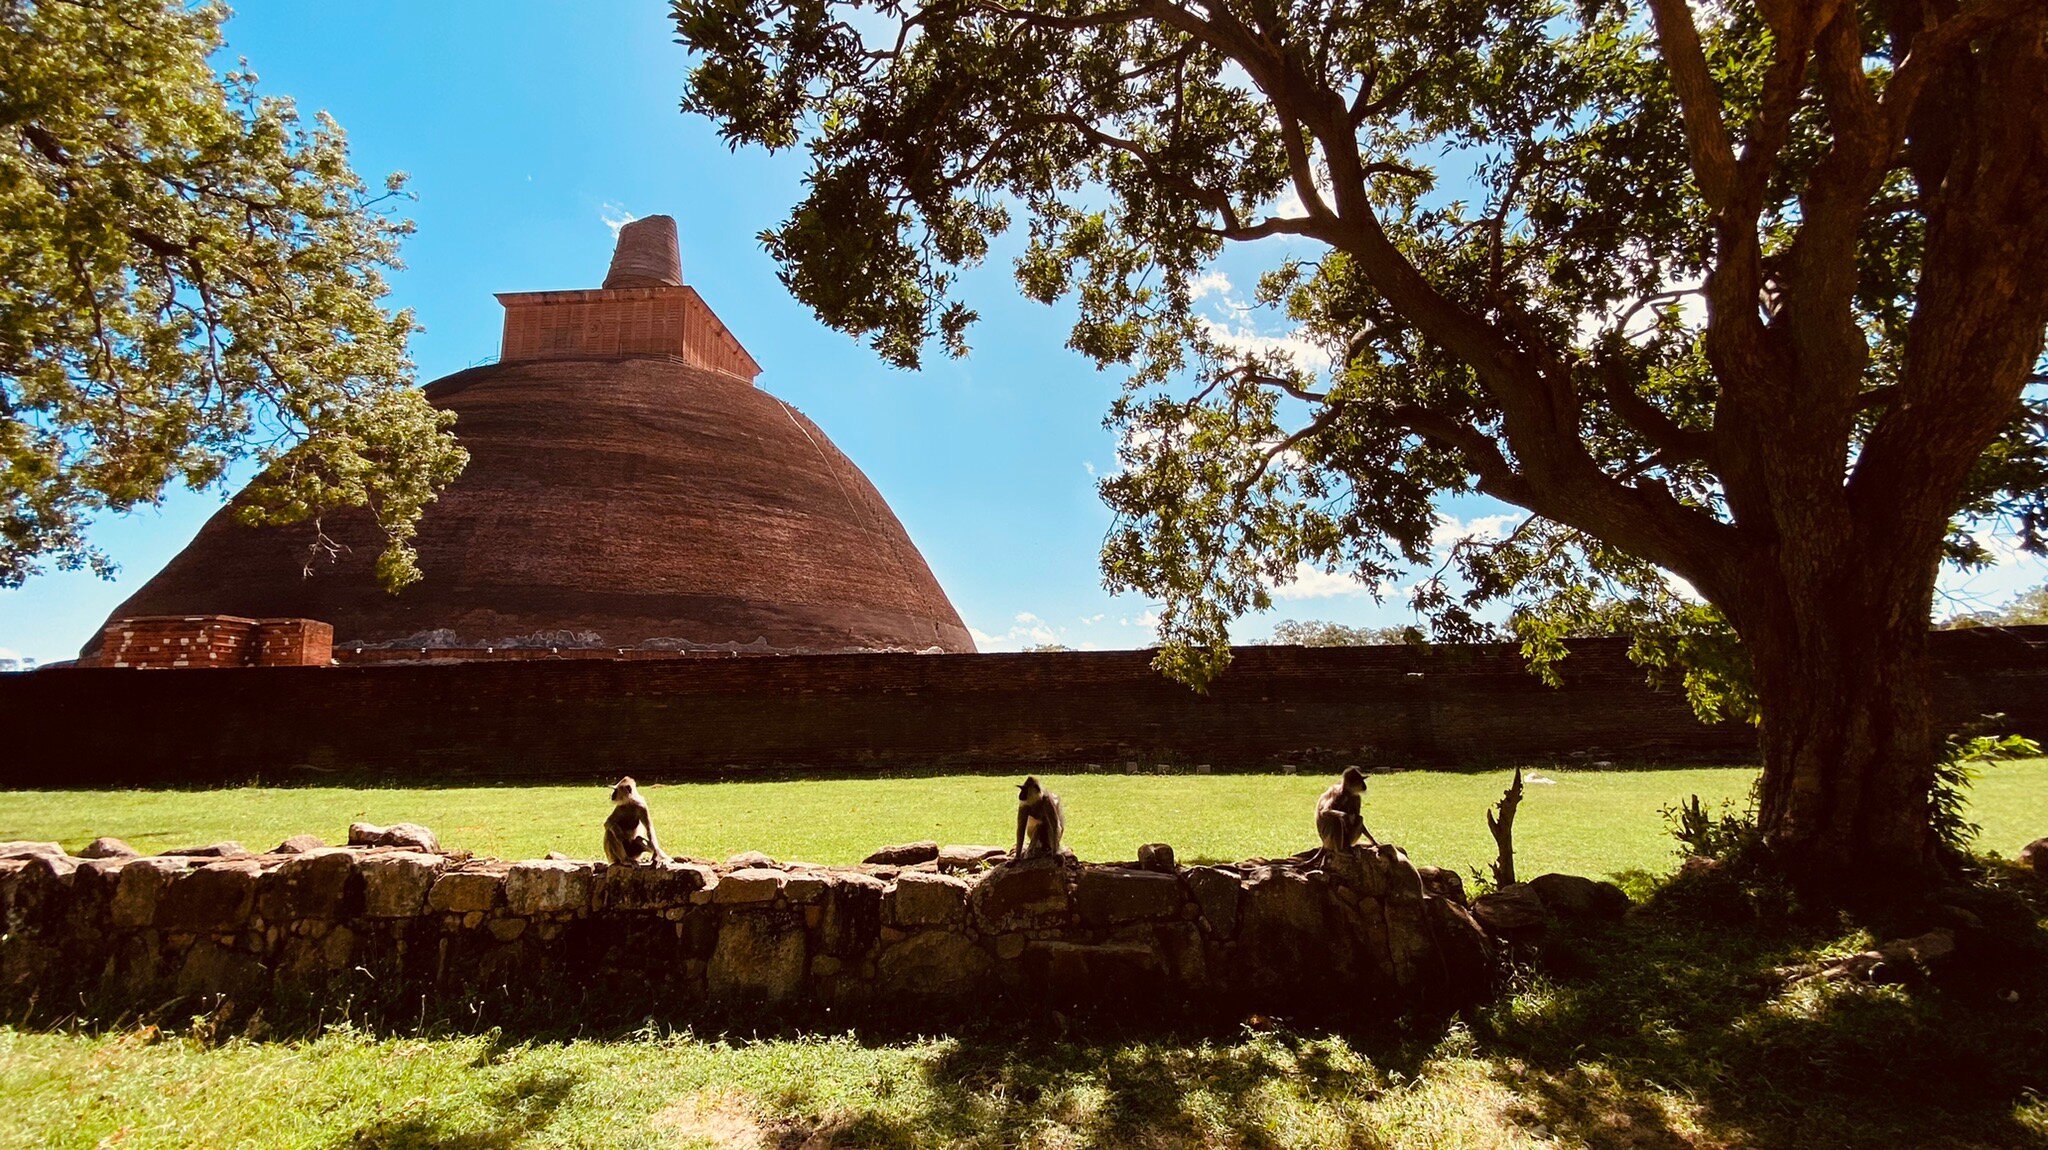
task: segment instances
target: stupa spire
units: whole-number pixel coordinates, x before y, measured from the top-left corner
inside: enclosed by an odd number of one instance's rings
[[[605,289],[671,286],[682,287],[677,222],[669,215],[653,215],[631,221],[620,228],[609,271],[603,283]]]

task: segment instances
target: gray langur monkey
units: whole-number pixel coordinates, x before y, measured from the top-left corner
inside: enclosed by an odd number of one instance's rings
[[[1060,798],[1044,789],[1035,776],[1029,776],[1019,785],[1016,839],[1011,856],[1014,861],[1032,857],[1059,856],[1065,826]]]
[[[1380,845],[1365,825],[1362,815],[1362,801],[1367,785],[1365,774],[1356,766],[1346,768],[1340,780],[1328,788],[1317,801],[1316,826],[1322,845],[1317,862],[1326,862],[1333,855],[1349,852],[1362,836],[1376,848]]]
[[[644,860],[650,863],[667,862],[670,858],[660,847],[653,828],[648,804],[638,791],[634,780],[629,776],[621,778],[612,791],[613,810],[604,822],[604,844],[607,861],[614,865],[637,865]]]

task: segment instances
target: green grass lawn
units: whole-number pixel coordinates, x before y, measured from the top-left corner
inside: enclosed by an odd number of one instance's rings
[[[554,849],[575,857],[601,857],[600,822],[609,808],[605,786],[403,788],[246,788],[188,791],[0,791],[0,839],[54,839],[75,850],[97,835],[115,835],[148,852],[231,839],[260,851],[295,833],[312,833],[340,842],[350,821],[424,823],[448,846],[488,856],[532,859]],[[670,852],[720,860],[742,850],[762,850],[782,860],[853,863],[883,844],[921,839],[1008,844],[1015,780],[989,773],[931,777],[673,784],[648,787],[658,829]],[[1170,842],[1184,861],[1223,861],[1288,854],[1313,845],[1312,804],[1328,780],[1318,775],[1081,775],[1046,775],[1067,806],[1070,844],[1083,859],[1131,859],[1142,842]],[[1711,802],[1744,798],[1756,772],[1746,767],[1602,771],[1545,767],[1533,769],[1517,823],[1518,866],[1527,875],[1553,870],[1598,875],[1637,869],[1661,873],[1676,861],[1658,810],[1696,793]],[[1379,838],[1403,845],[1418,862],[1466,871],[1494,854],[1482,813],[1499,796],[1507,774],[1412,771],[1373,777],[1366,807],[1368,824]],[[1988,765],[1973,791],[1973,817],[1985,827],[1978,847],[2007,855],[2048,831],[2048,759]]]

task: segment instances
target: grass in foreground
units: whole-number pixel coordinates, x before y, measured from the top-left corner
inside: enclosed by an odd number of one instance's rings
[[[757,1039],[666,1033],[538,1036],[388,1035],[341,1029],[308,1039],[213,1042],[146,1029],[89,1034],[0,1028],[0,1146],[71,1147],[934,1147],[1466,1147],[1737,1148],[1928,1147],[2048,1150],[2048,964],[1953,991],[1785,982],[1773,970],[1868,943],[1839,925],[1793,924],[1707,913],[1665,894],[1658,909],[1563,950],[1561,966],[1463,1023],[1397,1034],[973,1034],[892,1042],[836,1034]],[[233,837],[257,846],[307,828],[336,837],[350,819],[427,821],[453,845],[507,856],[576,849],[603,804],[599,787],[0,794],[0,837],[57,837],[72,847],[109,832],[149,849]],[[999,840],[1007,779],[972,775],[946,778],[657,787],[681,848],[706,856],[759,847],[781,856],[844,862],[887,840]],[[1298,848],[1294,827],[1321,780],[1272,776],[1062,777],[1083,855],[1126,858],[1140,841],[1171,840],[1187,858],[1233,858]],[[1687,794],[1739,797],[1752,772],[1732,769],[1634,772],[1540,771],[1557,783],[1532,785],[1517,829],[1526,870],[1668,870],[1672,854],[1654,810]],[[1498,793],[1498,776],[1412,773],[1374,779],[1374,827],[1427,862],[1465,867],[1489,853],[1477,813]],[[2007,852],[2047,829],[2048,762],[1991,764],[1972,794],[1983,846]]]
[[[1397,1148],[1579,1146],[1606,1148],[2044,1148],[2048,1137],[2048,969],[2038,963],[1943,990],[1787,981],[1772,970],[1867,943],[1843,929],[1717,916],[1666,896],[1644,913],[1564,950],[1566,976],[1540,976],[1468,1021],[1368,1038],[1275,1031],[1202,1035],[980,1034],[886,1042],[846,1036],[711,1039],[665,1033],[509,1041],[500,1036],[376,1036],[342,1028],[309,1040],[208,1042],[144,1029],[93,1035],[0,1030],[0,1144],[45,1147],[808,1147]]]
[[[75,851],[96,835],[120,836],[145,852],[231,839],[261,851],[292,834],[313,833],[341,842],[350,821],[424,823],[449,847],[497,857],[534,858],[554,849],[574,857],[601,857],[600,822],[609,809],[604,785],[416,788],[243,788],[196,791],[0,791],[0,839],[56,839]],[[671,784],[648,787],[664,845],[674,853],[720,859],[746,849],[820,863],[853,863],[883,844],[921,839],[1008,844],[1015,780],[1007,775],[963,774],[936,777]],[[1142,842],[1168,841],[1185,862],[1286,855],[1314,845],[1311,810],[1327,779],[1309,774],[1128,776],[1082,774],[1046,776],[1068,807],[1070,844],[1083,859],[1131,859]],[[1711,803],[1745,797],[1756,773],[1749,767],[1605,771],[1544,766],[1533,768],[1516,827],[1521,871],[1530,875],[1552,870],[1599,875],[1638,869],[1661,874],[1676,861],[1657,811],[1696,793]],[[1373,777],[1366,807],[1368,824],[1379,838],[1403,845],[1418,862],[1465,871],[1494,857],[1482,814],[1499,796],[1508,774],[1410,771]],[[1972,793],[1972,817],[1985,826],[1979,847],[2009,855],[2048,830],[2048,759],[1988,764]]]

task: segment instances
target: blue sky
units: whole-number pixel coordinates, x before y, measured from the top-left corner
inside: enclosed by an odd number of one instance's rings
[[[862,344],[825,328],[786,295],[755,238],[800,195],[802,157],[728,152],[707,124],[678,111],[685,61],[659,0],[496,0],[489,4],[388,0],[250,0],[228,24],[229,52],[247,57],[267,94],[295,96],[305,114],[326,109],[349,131],[356,169],[373,182],[394,169],[412,174],[414,235],[390,303],[414,308],[425,328],[412,345],[422,380],[496,355],[501,312],[492,292],[598,286],[609,256],[612,220],[662,212],[678,218],[685,275],[765,368],[760,383],[811,416],[870,477],[896,511],[985,650],[1056,640],[1075,647],[1126,648],[1149,643],[1152,603],[1103,591],[1096,554],[1109,522],[1093,477],[1114,465],[1114,441],[1100,424],[1117,382],[1063,347],[1069,315],[1018,298],[1004,248],[966,284],[967,300],[983,314],[968,360],[933,359],[919,374],[888,369]],[[103,521],[93,537],[122,567],[111,583],[83,573],[47,573],[0,595],[0,657],[69,658],[115,605],[185,545],[224,494],[174,492],[161,507]],[[1299,582],[1267,617],[1241,621],[1239,638],[1262,639],[1281,618],[1324,618],[1355,624],[1408,622],[1400,596],[1378,605],[1359,584],[1328,575]],[[1275,241],[1225,260],[1211,302],[1231,326],[1277,336],[1282,328],[1227,308],[1280,253]],[[1948,583],[1964,604],[1996,601],[2045,577],[2032,561]],[[1457,526],[1497,523],[1508,507],[1473,497],[1445,507]]]

